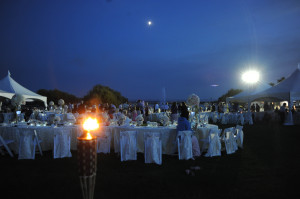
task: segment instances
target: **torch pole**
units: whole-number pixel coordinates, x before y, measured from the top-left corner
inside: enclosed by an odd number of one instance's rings
[[[78,166],[80,182],[83,195],[83,199],[93,199],[94,195],[94,191],[96,178],[97,162],[96,144],[97,142],[96,137],[92,137],[91,139],[87,139],[83,136],[77,138],[78,162]]]

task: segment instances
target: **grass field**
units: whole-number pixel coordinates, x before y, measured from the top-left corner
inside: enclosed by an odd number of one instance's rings
[[[153,164],[145,164],[143,154],[139,153],[137,161],[121,162],[118,154],[98,154],[98,165],[96,185],[94,198],[189,198],[285,198],[299,197],[300,191],[297,183],[300,177],[300,143],[300,126],[284,126],[277,124],[257,124],[250,126],[244,126],[244,148],[231,155],[227,155],[223,151],[221,157],[209,158],[202,156],[194,160],[180,161],[176,155],[163,155],[163,162],[161,166]],[[7,155],[0,157],[1,198],[82,198],[79,178],[77,172],[77,156],[76,151],[72,151],[73,158],[53,159],[51,150],[42,156],[37,154],[35,160],[17,160],[17,157],[11,158]],[[200,170],[196,171],[194,176],[184,173],[192,166],[200,166]],[[224,128],[228,126],[220,126]]]

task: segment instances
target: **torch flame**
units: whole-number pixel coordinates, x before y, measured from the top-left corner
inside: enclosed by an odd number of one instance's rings
[[[90,116],[83,124],[83,126],[84,130],[91,131],[89,130],[94,130],[99,128],[99,126],[98,122],[96,118],[92,119]]]
[[[96,118],[93,119],[89,117],[89,118],[84,121],[83,125],[83,129],[87,131],[86,135],[85,135],[84,139],[89,140],[93,139],[93,138],[90,133],[91,130],[94,130],[99,128],[99,126],[98,122]]]
[[[88,131],[86,135],[85,139],[90,140],[92,139],[92,137],[89,131]]]

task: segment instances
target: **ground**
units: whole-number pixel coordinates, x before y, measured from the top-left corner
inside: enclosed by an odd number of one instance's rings
[[[165,198],[262,198],[287,198],[299,195],[300,191],[296,183],[299,178],[300,159],[299,150],[300,126],[284,126],[270,122],[269,124],[244,125],[244,148],[238,150],[235,154],[227,155],[224,150],[221,157],[209,158],[202,156],[194,160],[178,160],[178,155],[163,155],[163,162],[161,166],[153,164],[145,164],[143,154],[139,152],[137,161],[121,162],[118,154],[98,154],[98,167],[94,198]],[[77,172],[77,156],[76,151],[72,151],[72,158],[53,159],[52,152],[48,151],[41,157],[38,153],[35,160],[18,160],[16,155],[13,159],[8,155],[0,156],[1,195],[10,198],[82,198],[79,178]],[[192,166],[200,166],[200,170],[194,172],[195,176],[184,173]],[[220,128],[230,127],[224,125]]]

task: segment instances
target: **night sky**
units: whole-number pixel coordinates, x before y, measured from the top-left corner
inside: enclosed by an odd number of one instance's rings
[[[241,80],[241,73],[249,68],[254,68],[260,71],[262,83],[275,82],[282,77],[286,77],[294,71],[300,61],[300,0],[197,0],[193,1],[181,0],[134,0],[60,1],[50,0],[22,1],[0,0],[0,79],[4,78],[9,70],[13,78],[23,86],[35,92],[39,89],[58,89],[82,97],[96,84],[104,85],[118,91],[130,100],[141,99],[147,100],[154,99],[161,99],[163,87],[166,91],[167,100],[180,99],[185,99],[192,93],[197,94],[201,100],[215,99],[226,93],[230,88],[241,89],[247,87]],[[148,25],[148,20],[152,20],[152,25]],[[220,85],[217,87],[210,86],[214,84]]]

